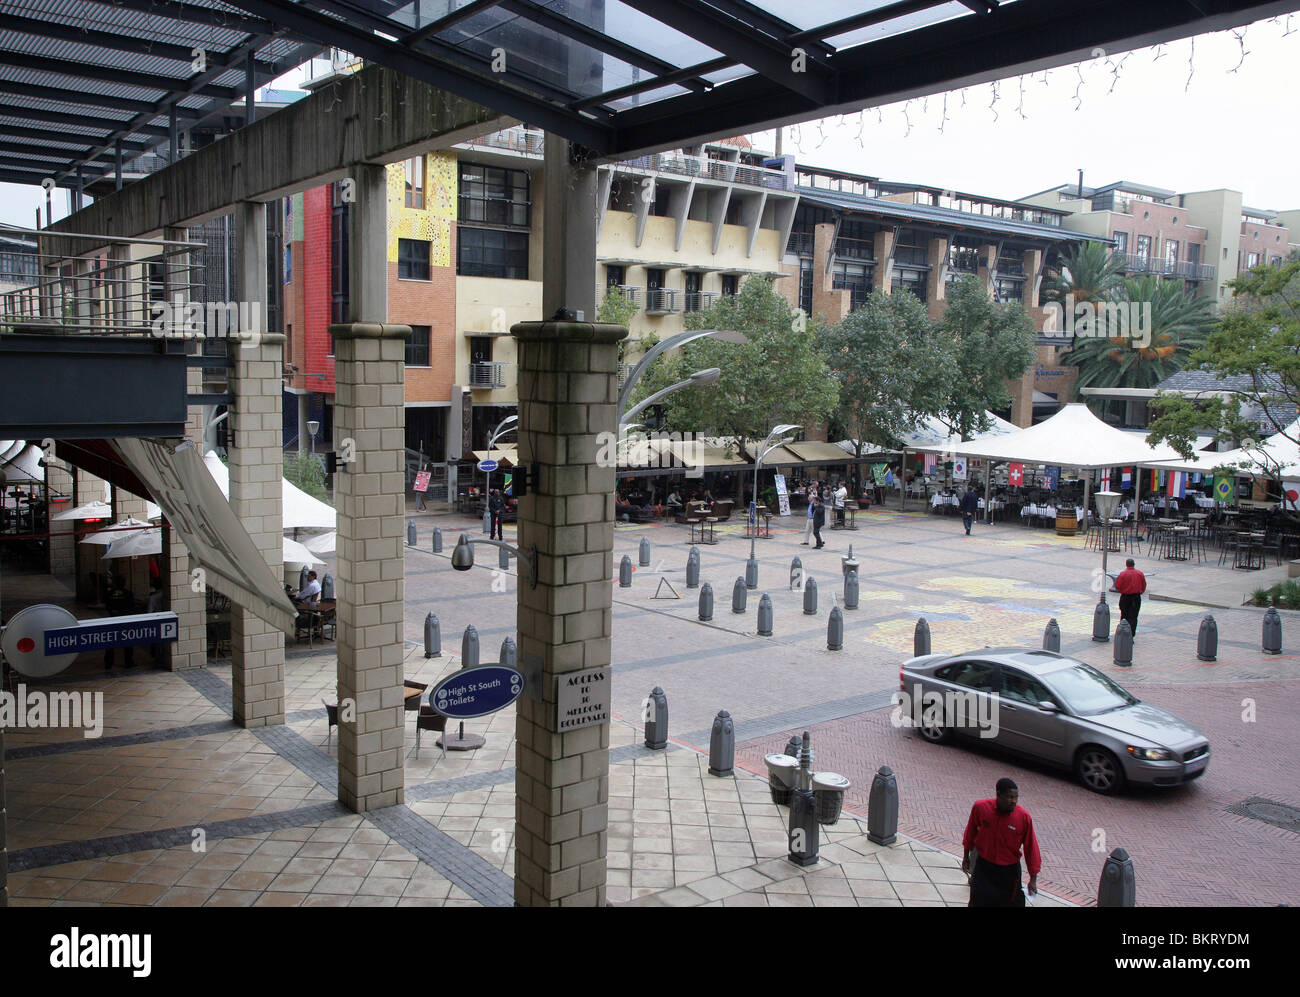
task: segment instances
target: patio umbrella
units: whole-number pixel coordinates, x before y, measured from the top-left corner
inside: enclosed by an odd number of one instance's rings
[[[304,564],[308,565],[325,563],[314,556],[313,552],[301,543],[286,537],[283,541],[283,563],[288,564]]]
[[[310,538],[304,542],[304,546],[310,551],[317,554],[321,554],[333,552],[336,550],[337,531],[331,531],[322,535]]]
[[[118,538],[112,542],[101,559],[110,559],[161,554],[162,549],[161,530],[157,528],[153,528],[117,534]]]
[[[126,518],[108,527],[90,534],[83,538],[80,542],[108,545],[128,535],[130,530],[143,531],[151,529],[150,524],[131,517]]]
[[[105,519],[111,515],[111,505],[101,502],[92,502],[87,504],[70,509],[53,517],[54,521],[93,519]]]

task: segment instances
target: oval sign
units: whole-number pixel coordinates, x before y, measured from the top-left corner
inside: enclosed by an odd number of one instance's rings
[[[459,671],[449,676],[431,690],[428,697],[429,704],[441,715],[454,719],[466,719],[488,715],[498,711],[511,704],[522,693],[525,681],[521,671],[502,665],[490,665]]]
[[[489,473],[498,469],[499,465],[497,461],[489,459],[485,459],[480,461],[477,466],[478,470]]]

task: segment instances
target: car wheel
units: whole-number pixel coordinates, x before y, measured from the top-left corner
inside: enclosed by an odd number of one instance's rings
[[[1121,790],[1126,782],[1122,766],[1114,754],[1103,748],[1095,746],[1086,746],[1076,756],[1075,769],[1077,777],[1086,788],[1103,795],[1113,795]]]
[[[924,715],[917,728],[921,737],[932,744],[941,744],[949,741],[952,735],[949,729],[939,720],[931,716]]]

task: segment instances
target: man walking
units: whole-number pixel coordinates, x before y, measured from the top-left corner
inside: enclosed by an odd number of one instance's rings
[[[1036,881],[1041,867],[1041,856],[1031,817],[1018,803],[1018,787],[1012,779],[1002,778],[996,784],[996,798],[980,800],[973,805],[963,839],[963,871],[971,873],[969,906],[1025,906],[1025,896],[1021,887],[1020,855],[1023,850],[1029,874],[1028,892],[1031,896],[1037,893]],[[970,856],[972,849],[977,855],[972,869]]]
[[[1135,560],[1129,557],[1126,561],[1126,569],[1117,576],[1114,587],[1120,594],[1119,606],[1121,618],[1129,623],[1133,635],[1136,635],[1138,616],[1141,604],[1141,597],[1147,588],[1144,573],[1135,568]]]
[[[966,535],[970,535],[974,518],[978,510],[978,498],[972,486],[968,484],[967,491],[960,501],[960,505]]]
[[[499,489],[493,489],[488,501],[488,507],[490,514],[490,533],[489,538],[504,541],[502,519],[504,508],[504,500]]]
[[[814,519],[816,509],[815,504],[815,488],[809,486],[807,490],[808,503],[807,508],[805,539],[801,545],[809,545],[813,535]]]
[[[815,506],[813,514],[813,535],[816,541],[814,549],[820,549],[824,547],[824,543],[820,532],[825,523],[825,510],[824,499],[819,495],[815,500]]]

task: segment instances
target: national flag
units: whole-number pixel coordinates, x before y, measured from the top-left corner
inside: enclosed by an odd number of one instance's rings
[[[1101,484],[1101,490],[1106,491],[1110,491],[1111,475],[1111,468],[1105,468],[1102,473]]]
[[[1126,490],[1132,487],[1132,468],[1126,467],[1122,469],[1121,484],[1122,489]]]
[[[1054,490],[1058,487],[1060,478],[1060,466],[1049,465],[1044,467],[1044,487],[1050,490]]]
[[[887,486],[892,487],[894,483],[894,476],[892,470],[886,470],[884,477],[884,484]]]
[[[1169,475],[1169,482],[1168,494],[1172,497],[1185,497],[1185,480],[1186,476],[1183,472],[1171,471]]]
[[[1224,475],[1215,476],[1212,490],[1214,498],[1218,501],[1223,502],[1229,502],[1232,498],[1233,487],[1231,478]]]
[[[929,474],[933,473],[935,471],[936,463],[936,456],[930,453],[924,454],[924,473]]]
[[[1158,471],[1157,488],[1162,487],[1166,484],[1168,471],[1162,470]]]
[[[1159,472],[1153,468],[1150,472],[1150,480],[1149,491],[1154,492],[1158,490],[1159,486]]]
[[[1019,487],[1023,485],[1024,472],[1023,471],[1023,463],[1010,463],[1008,470],[1008,485],[1014,487]]]
[[[1192,483],[1198,485],[1202,483],[1202,474],[1198,472],[1193,472],[1192,477]]]

